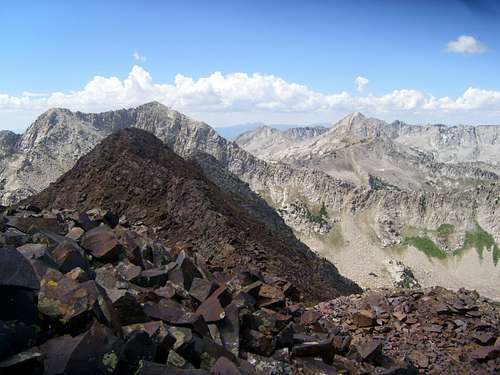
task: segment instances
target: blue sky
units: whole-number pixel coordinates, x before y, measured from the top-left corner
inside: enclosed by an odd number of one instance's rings
[[[500,2],[463,0],[383,1],[333,1],[319,0],[297,1],[146,1],[18,1],[0,4],[0,30],[2,37],[0,52],[0,128],[22,130],[40,113],[53,105],[88,111],[121,108],[154,99],[215,125],[252,121],[299,123],[337,120],[339,116],[357,110],[388,120],[399,119],[416,122],[500,122]],[[108,80],[92,86],[94,91],[89,93],[85,87],[96,75]],[[356,77],[364,77],[368,82],[358,91]],[[131,77],[129,88],[119,88],[119,83],[126,86],[126,78]],[[182,88],[174,78],[180,74],[183,78]],[[247,77],[232,77],[233,73],[245,73]],[[455,40],[454,48],[446,47]],[[102,96],[97,90],[109,93]]]

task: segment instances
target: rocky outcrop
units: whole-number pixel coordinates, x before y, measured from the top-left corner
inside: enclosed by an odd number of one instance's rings
[[[16,146],[19,139],[20,135],[17,134],[10,131],[2,130],[0,133],[0,160],[7,157],[11,156],[16,150]]]
[[[184,250],[167,246],[164,241],[144,234],[153,232],[116,213],[94,209],[86,212],[67,210],[40,211],[36,206],[6,208],[2,213],[0,233],[2,265],[21,264],[21,273],[9,267],[0,267],[0,301],[4,304],[0,313],[0,372],[8,374],[122,374],[126,375],[175,374],[295,375],[306,374],[410,374],[442,372],[457,374],[496,373],[500,365],[499,327],[500,315],[497,305],[471,291],[461,290],[455,293],[441,288],[381,290],[324,301],[314,306],[304,305],[297,293],[297,285],[247,269],[236,271],[219,268],[212,270],[200,253],[191,256]]]

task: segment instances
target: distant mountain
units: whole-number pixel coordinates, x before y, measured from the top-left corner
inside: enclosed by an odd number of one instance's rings
[[[224,127],[214,127],[220,135],[229,140],[233,140],[235,139],[244,133],[258,128],[268,126],[280,130],[285,130],[293,128],[299,128],[303,126],[292,124],[277,124],[267,125],[264,123],[259,122],[255,123],[249,123],[233,125],[228,126]],[[326,123],[320,123],[316,124],[311,124],[306,127],[323,128],[330,126]]]
[[[405,265],[411,268],[415,277],[421,285],[463,286],[500,299],[498,288],[500,250],[496,244],[500,243],[500,186],[498,182],[498,168],[488,150],[498,147],[493,138],[488,138],[496,127],[485,127],[487,132],[470,130],[464,132],[439,126],[422,127],[423,137],[429,132],[439,135],[441,142],[434,153],[408,144],[411,125],[388,124],[356,114],[347,117],[326,131],[292,130],[279,133],[268,128],[258,130],[258,142],[253,143],[251,134],[244,134],[245,146],[256,144],[255,155],[221,136],[205,123],[196,121],[158,103],[153,102],[135,108],[92,114],[53,109],[40,116],[15,143],[0,161],[1,198],[4,203],[13,202],[42,190],[74,166],[77,159],[88,152],[104,138],[116,130],[134,127],[152,132],[176,153],[186,159],[193,160],[202,167],[204,174],[222,190],[233,195],[239,204],[270,229],[283,234],[290,239],[293,235],[286,225],[304,242],[322,256],[332,260],[342,273],[365,287],[379,287],[396,284],[407,285]],[[465,159],[461,144],[467,138],[467,134],[476,134],[468,142],[479,150],[472,162],[445,162],[444,156],[454,154]],[[444,140],[456,131],[465,139]],[[437,141],[432,136],[427,144],[431,146]],[[276,149],[265,155],[268,146]],[[273,140],[267,145],[266,133]]]
[[[282,130],[269,126],[262,126],[260,127],[242,134],[235,139],[236,143],[246,150],[261,157],[265,154],[267,156],[271,159],[274,153],[293,144],[299,143],[307,139],[315,137],[328,131],[328,128],[319,126],[317,127],[296,127]]]
[[[282,161],[298,167],[304,167],[322,170],[335,177],[350,181],[359,185],[367,185],[370,177],[375,176],[395,186],[411,189],[438,190],[444,188],[454,188],[461,189],[468,185],[475,185],[478,180],[497,181],[500,173],[500,126],[458,127],[448,127],[441,125],[417,126],[396,122],[389,124],[377,119],[367,118],[359,113],[353,113],[324,131],[309,133],[303,137],[289,137],[286,132],[271,128],[260,128],[244,134],[237,138],[236,142],[243,148],[261,158],[271,161]]]

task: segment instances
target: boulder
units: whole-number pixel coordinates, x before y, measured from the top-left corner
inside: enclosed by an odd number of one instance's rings
[[[74,243],[68,241],[60,244],[53,250],[51,254],[56,262],[59,270],[63,273],[69,272],[73,269],[78,267],[84,270],[85,272],[90,273],[90,266],[87,260],[83,251],[79,246]]]
[[[248,351],[268,357],[272,354],[275,348],[275,343],[273,337],[268,335],[263,334],[259,331],[250,329],[247,329],[242,332],[241,340],[241,347]]]
[[[105,261],[116,261],[122,250],[122,248],[112,230],[105,226],[101,226],[90,230],[84,234],[81,240],[81,246],[90,253],[90,254],[98,259]]]
[[[353,323],[359,328],[364,328],[371,327],[375,324],[375,320],[376,316],[374,312],[370,310],[360,310],[356,312],[352,315],[352,317]]]
[[[97,285],[94,281],[87,281],[80,284],[55,270],[48,270],[41,282],[41,287],[38,299],[38,308],[40,312],[49,318],[60,327],[63,331],[77,332],[84,328],[87,323],[95,318],[108,326],[118,333],[121,333],[121,325],[109,299],[104,290]]]
[[[379,340],[368,340],[357,347],[359,355],[363,361],[375,363],[379,363],[382,352],[383,342]]]
[[[113,373],[115,375],[135,374],[139,367],[141,362],[146,361],[151,361],[155,360],[156,354],[157,346],[146,332],[142,331],[134,331],[123,345],[119,354],[117,365]]]
[[[215,282],[205,279],[197,277],[193,279],[189,292],[194,298],[200,302],[204,301],[219,287]]]
[[[67,335],[54,338],[48,341],[39,348],[44,356],[44,375],[57,375],[62,374],[89,375],[113,373],[117,365],[123,343],[118,337],[114,336],[111,330],[101,324],[95,322],[88,331],[75,337]]]
[[[145,313],[142,305],[139,301],[137,296],[124,289],[107,289],[106,292],[109,298],[121,324],[122,325],[129,325],[148,322],[152,319]]]
[[[0,286],[10,286],[21,287],[36,290],[40,288],[40,282],[37,273],[30,262],[17,250],[12,247],[0,247]]]
[[[32,234],[40,230],[47,230],[60,235],[64,235],[65,231],[63,226],[58,222],[57,218],[53,217],[31,216],[16,216],[9,219],[8,225],[16,228],[23,232]]]
[[[66,237],[72,240],[76,241],[80,240],[83,235],[84,235],[85,231],[84,229],[74,226],[76,227],[71,228],[66,235]]]

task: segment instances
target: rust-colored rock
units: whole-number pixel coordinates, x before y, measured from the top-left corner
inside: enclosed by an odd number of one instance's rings
[[[122,248],[113,232],[105,227],[97,227],[85,233],[81,240],[81,246],[96,258],[108,261],[112,261],[117,260],[118,256],[121,252]]]

